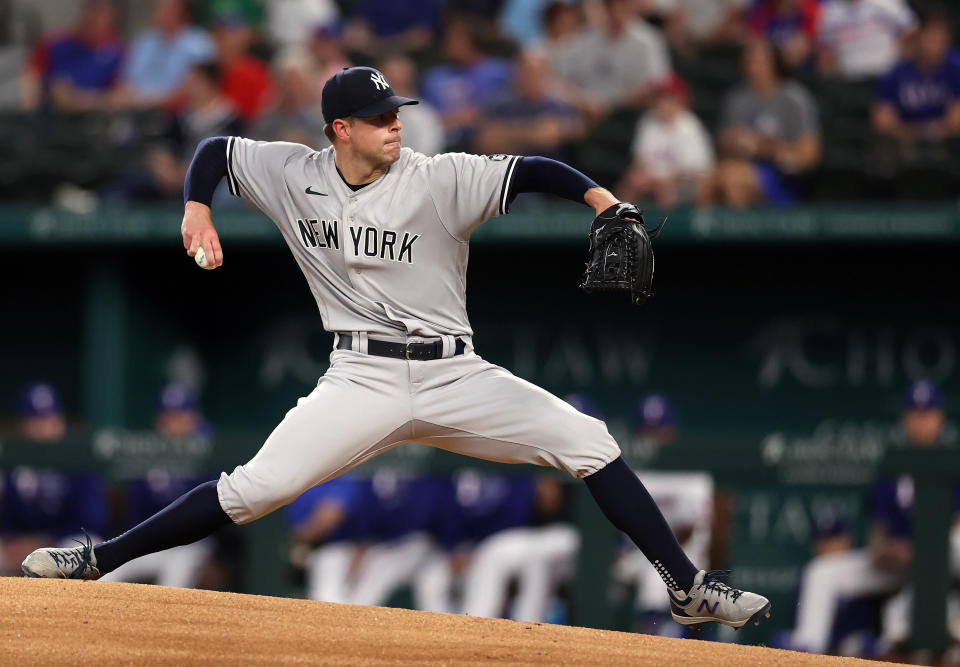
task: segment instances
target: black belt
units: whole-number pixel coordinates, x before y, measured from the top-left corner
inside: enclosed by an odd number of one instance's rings
[[[371,355],[412,360],[433,360],[443,357],[443,341],[401,343],[367,339],[367,353]],[[352,349],[352,335],[346,334],[340,334],[336,349]],[[454,355],[462,355],[465,350],[465,342],[460,338],[456,338]]]

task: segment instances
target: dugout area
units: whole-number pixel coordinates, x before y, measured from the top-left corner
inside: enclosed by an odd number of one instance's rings
[[[733,644],[665,638],[592,629],[383,608],[333,604],[301,600],[118,583],[0,578],[0,644],[5,664],[37,664],[105,665],[138,663],[161,664],[348,664],[352,665],[508,663],[512,664],[623,665],[706,664],[715,666],[768,665],[823,665],[832,667],[885,664],[855,659],[830,657]]]

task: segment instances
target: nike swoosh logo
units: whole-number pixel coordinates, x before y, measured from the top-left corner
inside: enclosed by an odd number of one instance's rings
[[[305,191],[306,194],[310,195],[314,195],[327,196],[327,194],[321,192],[313,191],[311,186],[308,186]]]
[[[668,588],[667,590],[668,594],[674,603],[681,607],[685,606],[692,602],[692,598],[688,596],[684,599],[681,599],[677,596]]]

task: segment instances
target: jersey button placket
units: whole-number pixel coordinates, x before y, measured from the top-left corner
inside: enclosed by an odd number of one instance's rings
[[[347,235],[350,236],[350,229],[354,224],[356,219],[354,213],[356,198],[354,197],[348,197],[347,201],[344,205],[342,212],[342,217],[344,221]],[[359,266],[351,270],[355,276],[359,276],[362,274],[362,270]],[[355,257],[355,261],[359,261],[360,257]]]

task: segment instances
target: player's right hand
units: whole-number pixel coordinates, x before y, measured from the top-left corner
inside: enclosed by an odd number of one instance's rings
[[[207,269],[213,269],[223,265],[223,254],[218,235],[212,222],[210,207],[195,201],[188,201],[185,206],[185,211],[181,227],[184,247],[191,258],[197,254],[198,248],[203,247],[207,260]]]

